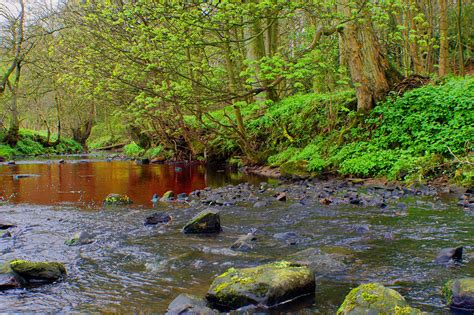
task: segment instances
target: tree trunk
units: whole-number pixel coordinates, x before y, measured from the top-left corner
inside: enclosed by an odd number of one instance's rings
[[[458,14],[457,19],[457,35],[458,39],[459,69],[459,75],[463,76],[465,75],[464,62],[463,50],[462,35],[462,0],[458,0],[457,3]]]
[[[447,7],[447,0],[440,0],[439,5],[440,3],[440,20],[439,24],[440,38],[440,43],[439,66],[439,76],[443,77],[448,74],[449,70],[448,60],[449,56],[448,43],[448,30]]]
[[[374,106],[376,102],[382,100],[390,89],[393,84],[400,79],[400,74],[395,70],[391,68],[386,57],[382,52],[371,22],[370,16],[368,11],[362,8],[362,21],[355,19],[345,24],[341,34],[351,78],[356,90],[357,102],[357,107],[359,111],[366,112],[370,111]],[[347,18],[351,18],[351,9],[349,5],[349,1],[345,0],[342,7],[343,12]]]
[[[19,124],[18,101],[18,91],[21,72],[21,63],[17,61],[15,79],[12,89],[11,88],[12,95],[11,116],[10,122],[9,129],[7,133],[6,140],[7,143],[12,146],[16,146],[16,145],[19,140]]]

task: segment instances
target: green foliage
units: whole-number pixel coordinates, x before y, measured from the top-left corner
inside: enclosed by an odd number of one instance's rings
[[[115,144],[125,143],[129,141],[129,137],[127,131],[122,122],[119,118],[113,117],[109,123],[102,122],[95,125],[92,129],[91,135],[88,139],[87,144],[90,149],[97,149],[109,146]]]
[[[134,142],[132,142],[123,147],[123,151],[125,155],[135,158],[143,156],[143,155],[145,152],[145,150],[139,146]]]
[[[144,153],[144,157],[151,159],[152,159],[159,156],[164,154],[165,153],[163,146],[160,145],[149,149]]]
[[[12,156],[17,155],[17,151],[9,146],[10,145],[0,144],[0,157],[9,158],[14,157]]]
[[[0,144],[0,156],[2,156],[10,158],[14,156],[34,156],[46,154],[64,154],[77,153],[83,150],[82,146],[74,140],[68,138],[62,137],[60,142],[56,145],[46,146],[44,144],[46,140],[47,133],[43,131],[37,131],[26,129],[20,129],[19,140],[15,148],[12,148],[5,144]],[[50,137],[50,142],[53,142],[57,139],[55,135]]]
[[[359,177],[384,176],[390,179],[413,181],[421,181],[441,175],[448,175],[465,184],[472,181],[472,164],[467,157],[458,162],[454,155],[463,157],[472,152],[474,135],[474,77],[450,79],[440,86],[429,85],[406,93],[401,97],[393,96],[377,105],[369,116],[359,124],[348,128],[352,124],[342,117],[335,117],[335,129],[327,131],[328,122],[320,123],[321,117],[314,110],[315,116],[302,119],[302,115],[309,109],[299,107],[293,101],[297,100],[311,107],[309,100],[322,99],[315,96],[299,96],[270,107],[267,113],[258,120],[263,133],[272,134],[268,138],[274,141],[268,145],[286,148],[268,158],[268,163],[275,167],[291,161],[308,161],[308,172],[320,172],[326,169],[335,171],[342,175]],[[292,126],[292,137],[270,132],[276,121],[284,122],[287,126]],[[356,116],[339,105],[339,116]],[[307,129],[306,123],[313,128]],[[285,104],[292,104],[289,109]]]

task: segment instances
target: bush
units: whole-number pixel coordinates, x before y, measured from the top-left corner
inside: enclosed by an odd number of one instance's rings
[[[134,142],[131,142],[131,143],[124,146],[123,150],[124,154],[130,157],[135,158],[141,157],[145,152],[146,151]]]

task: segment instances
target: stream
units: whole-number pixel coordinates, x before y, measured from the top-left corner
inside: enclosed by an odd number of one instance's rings
[[[447,193],[406,193],[341,183],[330,186],[318,181],[290,184],[198,164],[166,165],[137,165],[131,161],[110,161],[80,157],[75,159],[19,162],[0,166],[0,222],[15,223],[11,238],[0,238],[0,265],[17,258],[39,261],[51,260],[65,263],[69,275],[64,281],[42,286],[0,292],[0,310],[10,312],[57,312],[78,313],[107,312],[130,313],[165,313],[169,303],[181,292],[204,296],[213,278],[231,267],[240,268],[283,259],[301,250],[316,248],[328,253],[345,255],[345,269],[317,276],[315,298],[294,303],[282,310],[314,314],[334,314],[350,289],[364,282],[379,282],[400,292],[413,307],[436,314],[448,314],[449,310],[444,303],[441,292],[444,282],[455,277],[474,275],[473,245],[474,227],[472,213],[456,205],[459,195]],[[190,193],[207,187],[207,191],[221,192],[221,197],[238,190],[247,200],[224,206],[214,206],[220,210],[223,232],[212,236],[186,235],[181,232],[183,225],[204,207],[201,200],[188,203],[160,203],[155,207],[150,200],[153,194],[172,190],[176,193]],[[318,189],[343,198],[344,194],[355,194],[372,198],[384,198],[386,205],[337,202],[327,205],[319,203]],[[463,263],[455,265],[437,265],[433,261],[440,249],[464,245]],[[255,249],[245,253],[229,250],[232,243],[240,236],[255,230],[259,240]],[[110,193],[127,194],[134,202],[132,206],[103,208],[102,200]],[[173,218],[172,224],[160,227],[143,225],[145,218],[158,210],[168,212]],[[63,242],[79,231],[86,231],[95,236],[93,244],[71,247]],[[275,201],[273,194],[283,190],[289,195],[286,202]],[[268,200],[264,207],[253,206],[257,200]],[[292,239],[276,237],[288,232]]]

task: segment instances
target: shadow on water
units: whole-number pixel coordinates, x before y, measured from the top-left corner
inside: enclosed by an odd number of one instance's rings
[[[77,312],[163,313],[171,301],[180,293],[205,294],[213,278],[230,267],[246,267],[282,259],[307,248],[317,248],[329,253],[344,253],[350,257],[349,268],[340,273],[317,277],[316,296],[285,307],[281,311],[300,311],[304,313],[334,314],[350,289],[364,282],[377,281],[397,290],[415,307],[437,314],[448,314],[440,290],[446,280],[456,277],[474,275],[474,261],[472,257],[474,230],[471,214],[456,206],[453,200],[437,200],[427,197],[401,198],[406,205],[406,214],[368,206],[345,205],[323,206],[318,201],[305,205],[297,204],[291,199],[286,202],[272,201],[267,207],[257,208],[248,203],[220,208],[224,232],[216,236],[183,235],[181,228],[198,210],[194,207],[163,204],[153,209],[150,200],[152,194],[172,190],[186,193],[209,186],[217,187],[248,181],[259,184],[263,179],[193,165],[177,170],[175,165],[136,165],[131,162],[99,162],[87,163],[69,161],[65,163],[20,164],[13,166],[0,166],[1,195],[12,202],[0,206],[0,220],[16,224],[12,238],[0,239],[0,265],[16,258],[38,261],[51,260],[65,262],[69,275],[65,281],[40,287],[0,292],[1,311],[22,312]],[[439,266],[432,262],[440,248],[464,245],[466,256],[461,266]],[[258,247],[249,253],[233,253],[229,248],[239,235],[248,233],[252,229],[258,230]],[[110,192],[127,194],[136,202],[132,207],[102,208],[101,201]],[[158,210],[168,211],[173,217],[173,224],[157,228],[144,226],[144,218]],[[68,248],[63,242],[81,229],[95,236],[93,244]],[[301,242],[289,245],[275,238],[274,234],[291,231],[301,236]],[[368,229],[361,234],[353,230],[354,225],[368,225]],[[40,176],[15,179],[15,174],[36,174]]]

